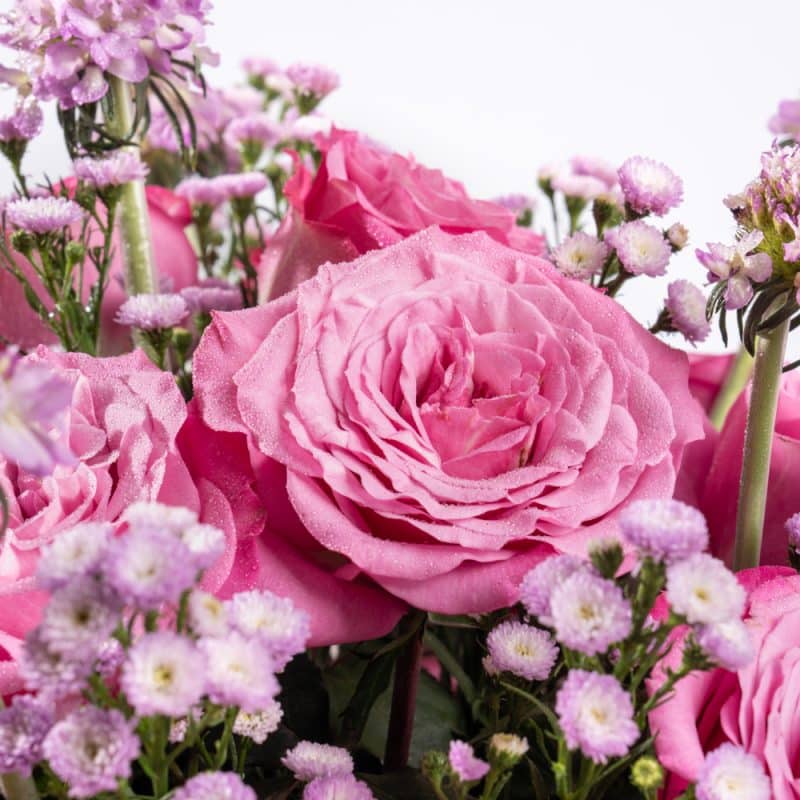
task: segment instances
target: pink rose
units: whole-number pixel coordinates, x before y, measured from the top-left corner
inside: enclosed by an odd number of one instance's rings
[[[678,484],[680,499],[696,504],[707,516],[711,537],[711,548],[715,555],[725,559],[731,558],[734,546],[738,495],[748,403],[747,391],[735,402],[719,434],[708,426],[706,441],[687,448]],[[784,377],[779,396],[776,426],[768,487],[767,504],[761,559],[761,564],[785,564],[787,560],[787,538],[784,525],[787,518],[800,510],[800,495],[797,488],[800,484],[800,374],[792,371]],[[717,380],[717,388],[726,374],[721,363],[696,358],[691,369],[696,378],[690,381],[690,386],[704,385],[708,391]],[[699,375],[706,375],[706,380],[702,383]],[[711,373],[705,370],[709,366],[713,369]]]
[[[10,525],[0,545],[0,696],[19,689],[15,661],[24,634],[36,624],[46,595],[36,590],[34,577],[40,549],[63,531],[83,521],[116,521],[129,504],[139,499],[198,508],[199,500],[190,476],[174,442],[186,415],[185,403],[171,375],[158,370],[141,351],[117,358],[97,359],[79,354],[57,354],[42,347],[28,359],[46,363],[75,385],[69,424],[69,446],[79,460],[76,466],[57,466],[51,476],[39,479],[0,457],[0,487],[9,501]]]
[[[484,230],[495,240],[538,256],[546,250],[545,238],[517,225],[515,214],[497,203],[471,199],[462,184],[400,155],[380,147],[358,133],[334,128],[328,136],[320,136],[316,141],[324,157],[315,177],[296,158],[296,172],[286,184],[285,191],[292,207],[273,240],[269,243],[261,265],[260,296],[265,299],[275,299],[313,275],[321,263],[348,261],[363,253],[391,245],[428,227],[435,225],[450,233],[465,233]]]
[[[771,780],[774,800],[798,800],[800,796],[800,770],[797,759],[797,745],[800,729],[797,713],[797,699],[800,692],[800,577],[788,568],[763,567],[739,573],[739,579],[749,592],[746,622],[755,646],[756,657],[749,666],[735,673],[719,669],[703,673],[695,673],[678,683],[674,696],[649,715],[658,757],[669,773],[663,797],[667,800],[677,797],[690,782],[696,779],[706,753],[728,741],[742,747],[762,761]],[[666,659],[667,664],[675,666],[681,655],[677,647]]]
[[[195,385],[202,418],[211,429],[246,435],[256,473],[274,476],[268,486],[274,504],[281,502],[293,526],[284,529],[292,544],[344,578],[369,577],[387,592],[417,607],[448,613],[481,612],[514,603],[523,573],[553,551],[584,551],[587,540],[615,530],[615,514],[635,498],[671,496],[684,445],[701,435],[702,412],[687,389],[688,367],[685,355],[658,342],[613,301],[582,284],[564,278],[547,262],[500,245],[483,233],[453,237],[434,228],[346,265],[327,265],[293,292],[260,308],[216,315],[195,356]]]
[[[169,282],[171,290],[178,291],[197,282],[197,257],[183,230],[191,221],[191,212],[187,202],[163,187],[147,186],[147,196],[156,262],[161,277]],[[18,282],[0,262],[0,305],[3,309],[0,319],[0,336],[28,350],[39,344],[52,344],[58,340],[30,307]],[[118,236],[114,244],[115,252],[102,308],[101,341],[102,351],[107,354],[121,353],[131,349],[130,329],[116,324],[113,319],[119,307],[127,296],[123,287],[123,261]],[[17,263],[31,280],[42,298],[45,294],[39,287],[32,269],[23,258],[19,256]],[[86,298],[96,274],[89,262],[85,284]],[[95,231],[90,243],[99,246],[101,239],[99,231]]]

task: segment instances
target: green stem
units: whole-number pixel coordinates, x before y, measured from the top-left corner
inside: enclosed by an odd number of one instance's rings
[[[126,286],[129,294],[152,293],[156,291],[157,282],[144,181],[132,181],[122,186],[119,210],[119,220],[126,277]],[[127,140],[135,137],[136,133],[133,129],[135,117],[130,83],[115,76],[108,76],[113,105],[113,113],[106,121],[109,132],[118,138]]]
[[[758,566],[760,556],[766,505],[767,488],[777,405],[784,355],[788,336],[789,324],[788,319],[776,328],[757,337],[755,345],[755,361],[751,395],[746,428],[738,507],[735,550],[733,566],[735,570]],[[779,298],[777,302],[782,306],[785,298]]]
[[[6,800],[38,800],[39,796],[34,782],[32,778],[25,778],[15,773],[7,773],[0,775],[0,791]]]
[[[753,359],[744,347],[741,347],[735,358],[715,399],[709,414],[710,422],[717,431],[721,429],[729,411],[744,389],[751,376],[753,369]]]

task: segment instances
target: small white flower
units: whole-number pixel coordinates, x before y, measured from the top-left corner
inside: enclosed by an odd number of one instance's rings
[[[189,621],[193,631],[202,636],[224,636],[228,629],[228,615],[226,605],[215,596],[198,588],[191,592],[188,602],[188,611]]]
[[[705,553],[697,553],[683,560],[669,565],[667,571],[667,597],[672,608],[675,612],[684,616],[690,624],[706,624],[726,622],[741,617],[745,602],[745,592],[733,573],[726,568],[723,562]]]
[[[112,528],[108,523],[89,523],[80,524],[60,534],[48,545],[43,550],[37,568],[37,577],[41,585],[48,590],[53,590],[69,582],[72,578],[86,574],[97,565],[108,543]]]
[[[252,712],[239,711],[233,726],[234,733],[249,738],[258,744],[262,744],[270,734],[277,730],[283,717],[283,711],[279,702],[273,701],[268,707],[260,711]]]

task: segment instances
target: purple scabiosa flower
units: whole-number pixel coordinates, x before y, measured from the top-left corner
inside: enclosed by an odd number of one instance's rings
[[[231,121],[224,132],[224,141],[231,149],[236,150],[248,142],[254,143],[263,147],[273,147],[286,137],[283,124],[273,119],[267,113],[261,112],[240,117]]]
[[[675,222],[665,231],[665,236],[672,248],[676,252],[681,250],[688,244],[689,238],[689,231],[681,222]]]
[[[566,172],[562,172],[551,177],[551,185],[554,190],[559,191],[568,197],[578,198],[589,201],[606,193],[608,188],[605,182],[593,176],[585,175],[577,175]]]
[[[632,274],[637,275],[659,276],[665,274],[671,255],[671,249],[660,230],[640,220],[625,223],[614,230],[611,242],[617,253],[618,258],[626,270]]]
[[[257,796],[254,790],[245,784],[237,774],[230,772],[204,772],[195,776],[174,793],[174,800],[257,800]]]
[[[697,800],[770,800],[772,794],[770,781],[759,759],[733,743],[725,743],[707,755],[698,775],[695,791]]]
[[[189,310],[183,298],[177,294],[148,294],[144,293],[129,297],[120,307],[114,320],[120,325],[135,327],[141,330],[148,331],[158,330],[171,328],[179,324],[188,316]]]
[[[23,141],[33,139],[41,133],[44,121],[43,114],[39,105],[34,97],[19,97],[12,113],[0,118],[0,142]]]
[[[96,188],[100,189],[112,186],[119,186],[129,182],[143,180],[147,177],[149,170],[146,164],[142,162],[137,151],[128,149],[120,149],[103,158],[94,158],[86,157],[77,159],[73,164],[75,176],[80,180]]]
[[[260,640],[246,638],[236,631],[232,631],[223,637],[205,637],[200,639],[199,646],[206,660],[207,693],[212,700],[221,705],[234,705],[246,711],[256,712],[267,707],[280,691],[269,652]]]
[[[569,749],[580,749],[582,753],[596,763],[606,763],[610,757],[623,757],[639,737],[639,730],[633,718],[633,707],[630,696],[613,676],[573,668],[568,674],[557,694],[555,709]]]
[[[592,571],[591,565],[586,561],[574,555],[563,554],[550,557],[541,562],[524,576],[520,589],[520,600],[528,613],[533,616],[538,618],[541,623],[548,626],[552,626],[551,605],[551,595],[554,588],[559,585],[568,577],[578,571]]]
[[[180,293],[191,313],[208,313],[215,310],[224,311],[240,310],[243,305],[241,290],[225,281],[209,279],[197,285],[184,288]]]
[[[629,602],[624,596],[621,589],[612,581],[588,572],[577,572],[555,587],[551,596],[551,612],[557,640],[571,649],[589,655],[605,652],[613,643],[621,641],[631,632],[632,610]]]
[[[188,605],[188,618],[192,631],[201,636],[223,636],[229,631],[228,609],[226,604],[212,594],[199,589],[195,589],[189,594]]]
[[[685,616],[690,624],[707,624],[727,622],[741,617],[745,603],[745,590],[739,583],[735,575],[719,560],[705,553],[695,553],[687,558],[669,565],[667,569],[667,598],[673,610],[678,614]]]
[[[60,230],[82,221],[87,214],[77,203],[61,197],[41,197],[19,199],[9,202],[5,207],[6,218],[14,226],[32,233],[45,234]]]
[[[695,553],[702,553],[708,545],[708,527],[704,516],[698,509],[676,500],[661,500],[651,499],[637,501],[631,504],[622,511],[618,518],[620,530],[625,539],[642,553],[670,563],[684,559]]]
[[[339,775],[313,779],[304,789],[302,800],[374,800],[374,795],[365,783],[356,779],[353,775]]]
[[[46,366],[17,356],[16,352],[10,350],[0,354],[0,454],[23,469],[38,476],[49,475],[57,464],[73,464],[76,460],[69,448],[67,438],[68,415],[74,388],[73,384]]]
[[[800,549],[800,511],[790,517],[785,524],[785,528],[787,532],[789,545],[791,548]]]
[[[249,637],[256,636],[263,642],[271,654],[276,671],[281,671],[296,654],[303,652],[310,635],[310,618],[307,612],[297,609],[289,598],[281,598],[268,591],[252,590],[235,594],[228,603],[229,613],[231,622],[240,632]]]
[[[754,647],[747,626],[740,619],[734,619],[727,622],[699,626],[695,631],[695,636],[699,645],[715,663],[727,670],[736,671],[745,667],[752,661],[755,655]]]
[[[526,211],[531,211],[535,209],[537,203],[536,198],[520,193],[512,193],[492,198],[491,202],[501,206],[518,215]]]
[[[270,734],[277,730],[283,718],[283,709],[278,701],[272,701],[265,709],[254,712],[239,711],[233,726],[233,732],[237,734],[248,738],[258,744],[262,744]]]
[[[286,75],[291,82],[295,93],[302,95],[312,95],[316,98],[322,99],[339,87],[340,83],[339,75],[325,66],[300,63],[296,63],[289,66],[286,70]]]
[[[673,327],[681,333],[692,344],[705,340],[709,335],[711,328],[710,324],[706,317],[706,297],[698,287],[686,280],[677,280],[670,283],[668,287],[668,295],[665,305]]]
[[[201,698],[205,690],[205,659],[193,641],[185,636],[169,632],[156,632],[144,635],[131,648],[122,670],[121,685],[129,702],[139,715],[162,714],[173,717],[185,716]]]
[[[461,783],[468,783],[481,780],[489,771],[490,765],[485,761],[475,756],[473,747],[466,742],[454,739],[450,744],[448,758],[449,764],[451,769]]]
[[[16,772],[24,776],[29,776],[33,767],[42,759],[42,744],[54,721],[52,710],[40,700],[30,695],[17,695],[12,700],[10,706],[0,710],[0,773]]]
[[[487,637],[487,646],[492,663],[497,670],[508,672],[528,680],[545,680],[549,675],[558,657],[558,648],[548,632],[517,621],[506,621],[494,628]]]
[[[86,687],[87,680],[92,671],[96,653],[92,650],[84,650],[63,654],[51,648],[41,635],[41,628],[36,628],[27,635],[20,657],[20,674],[27,689],[38,692],[42,698],[55,699],[78,694]]]
[[[183,180],[175,187],[175,193],[194,205],[206,205],[212,207],[217,207],[229,199],[225,186],[213,178],[191,177]]]
[[[194,585],[197,572],[191,553],[184,543],[168,530],[153,528],[136,528],[112,541],[105,560],[104,573],[108,582],[128,604],[145,611],[156,610],[164,603],[176,604],[182,593]]]
[[[617,169],[610,163],[601,158],[590,156],[579,155],[574,157],[570,161],[570,166],[575,175],[593,177],[603,182],[607,189],[612,189],[617,183]]]
[[[282,764],[293,773],[296,778],[301,781],[311,781],[317,778],[352,774],[354,766],[352,757],[348,751],[340,747],[303,740],[285,754],[281,760]]]
[[[139,754],[139,740],[135,733],[135,720],[128,721],[118,710],[102,710],[93,706],[83,706],[55,724],[44,741],[43,752],[53,772],[69,786],[69,796],[75,798],[87,798],[103,792],[116,791],[119,780],[128,778],[131,773],[131,763]]]
[[[696,257],[709,272],[709,279],[713,282],[727,280],[725,303],[727,309],[737,309],[747,305],[753,295],[752,281],[758,283],[768,280],[772,273],[772,260],[768,254],[761,252],[753,253],[763,239],[763,234],[759,231],[752,231],[743,237],[733,246],[728,246],[718,243],[708,243],[708,251],[696,250]]]
[[[773,134],[789,136],[796,139],[800,138],[800,99],[789,99],[780,101],[776,114],[771,117],[768,124],[768,128]]]
[[[579,231],[566,239],[552,251],[552,258],[560,271],[569,277],[585,280],[589,280],[592,276],[600,273],[611,251],[608,245],[594,236]]]
[[[48,545],[43,550],[37,566],[37,580],[40,586],[50,591],[60,588],[77,577],[89,575],[96,569],[106,550],[113,528],[109,523],[85,522],[61,533]]]
[[[635,156],[626,160],[618,170],[618,177],[627,205],[640,214],[652,213],[661,216],[681,204],[683,193],[683,185],[680,178],[664,164],[645,157]]]

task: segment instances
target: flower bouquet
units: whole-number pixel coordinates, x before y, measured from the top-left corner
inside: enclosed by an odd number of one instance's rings
[[[681,178],[659,161],[634,155],[618,166],[586,157],[539,171],[539,199],[515,194],[488,201],[473,199],[460,183],[324,118],[320,106],[339,81],[329,68],[249,58],[239,87],[208,86],[202,68],[217,59],[204,42],[208,0],[18,0],[1,19],[0,41],[19,57],[0,77],[16,94],[15,110],[0,121],[0,148],[16,177],[0,215],[0,786],[6,800],[255,800],[603,800],[789,800],[800,797],[796,711],[800,658],[800,502],[797,495],[800,385],[786,360],[786,340],[800,318],[800,112],[787,100],[770,125],[777,137],[749,186],[724,200],[736,222],[735,239],[696,250],[711,290],[675,279],[647,329],[617,302],[632,281],[665,274],[690,234],[673,215],[684,197]],[[40,133],[45,105],[54,106],[73,169],[56,180],[28,172],[27,145]],[[705,340],[713,324],[742,342],[738,356],[701,356],[673,345]]]

